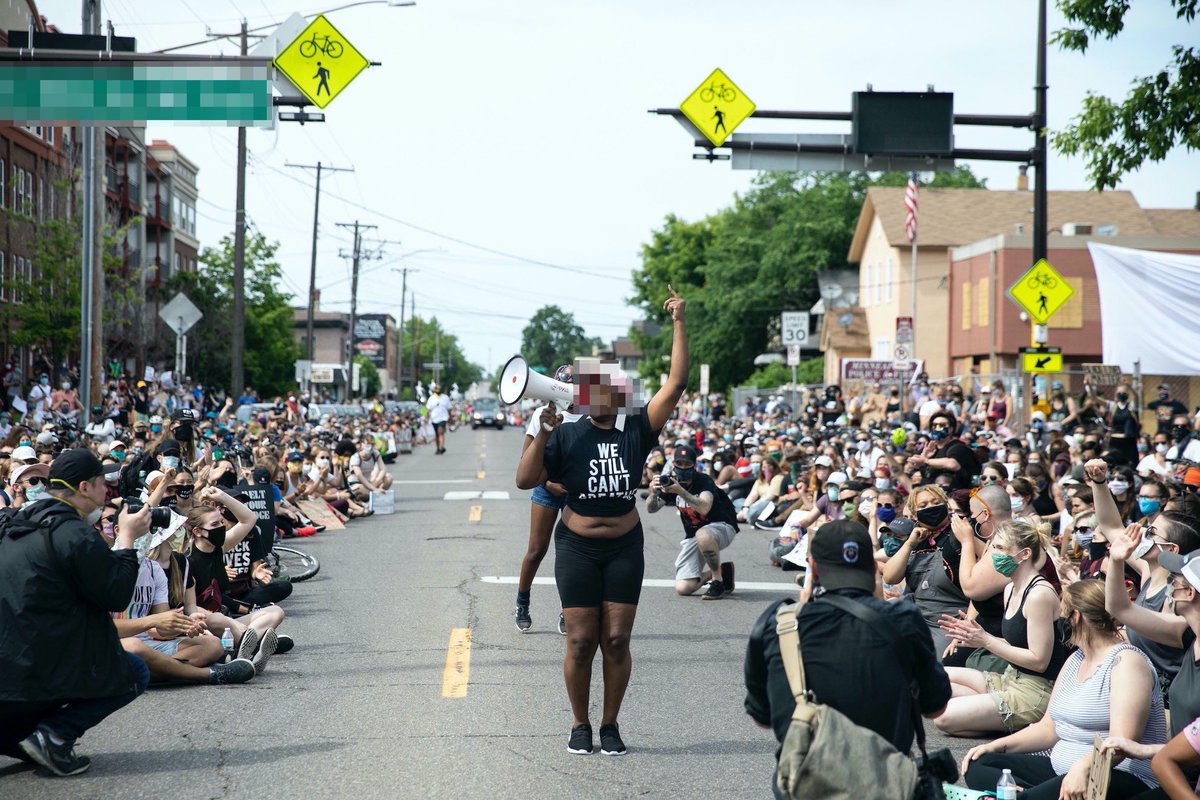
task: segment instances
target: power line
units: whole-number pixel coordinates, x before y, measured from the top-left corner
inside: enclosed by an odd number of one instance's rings
[[[379,210],[329,192],[329,196],[339,200],[346,204],[401,225],[457,244],[510,259],[552,269],[604,279],[625,282],[627,279],[569,266],[543,261],[485,246],[392,216]],[[259,161],[262,166],[290,180],[312,188],[307,182],[283,172],[269,164]]]

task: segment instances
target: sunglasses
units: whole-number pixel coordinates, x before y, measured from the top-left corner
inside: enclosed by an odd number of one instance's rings
[[[878,503],[877,506],[878,508],[887,509],[894,509],[895,505],[891,503]]]
[[[981,484],[986,485],[990,485],[999,483],[1000,479],[998,476],[984,476],[980,478]]]
[[[32,477],[23,480],[30,486],[39,486],[37,485],[47,486],[49,482],[47,478],[41,477]]]

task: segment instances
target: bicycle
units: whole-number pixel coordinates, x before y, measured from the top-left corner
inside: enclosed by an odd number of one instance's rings
[[[295,583],[310,579],[319,572],[320,564],[316,557],[293,548],[276,544],[268,557],[268,565],[276,578],[285,579]]]
[[[710,102],[719,97],[722,102],[731,103],[736,99],[737,95],[733,88],[724,83],[717,84],[714,82],[700,92],[700,99],[704,102]]]
[[[332,59],[338,59],[343,52],[343,45],[327,35],[322,37],[322,43],[318,45],[318,36],[314,32],[311,40],[304,41],[299,46],[299,54],[306,59],[312,59],[319,52]]]
[[[1027,280],[1027,284],[1030,288],[1035,289],[1043,288],[1049,290],[1054,289],[1057,285],[1057,279],[1050,275],[1044,274],[1038,274],[1031,277]]]

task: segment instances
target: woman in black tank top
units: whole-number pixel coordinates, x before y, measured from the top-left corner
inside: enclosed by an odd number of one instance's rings
[[[1059,597],[1052,584],[1038,570],[1039,557],[1045,552],[1046,539],[1033,524],[1022,521],[1008,521],[998,526],[986,553],[997,573],[1011,577],[1012,583],[1006,590],[1000,637],[987,632],[973,619],[943,617],[942,628],[951,639],[964,647],[982,647],[1009,663],[1004,673],[998,673],[953,667],[946,669],[956,693],[941,716],[934,723],[947,735],[977,736],[996,731],[1011,732],[1030,725],[1044,715],[1053,682],[1068,653],[1056,632],[1055,623],[1060,611]]]

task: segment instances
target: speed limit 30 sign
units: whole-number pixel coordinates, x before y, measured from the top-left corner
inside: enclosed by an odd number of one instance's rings
[[[784,347],[795,345],[807,345],[809,336],[809,312],[795,311],[783,311],[781,315],[781,342]]]

